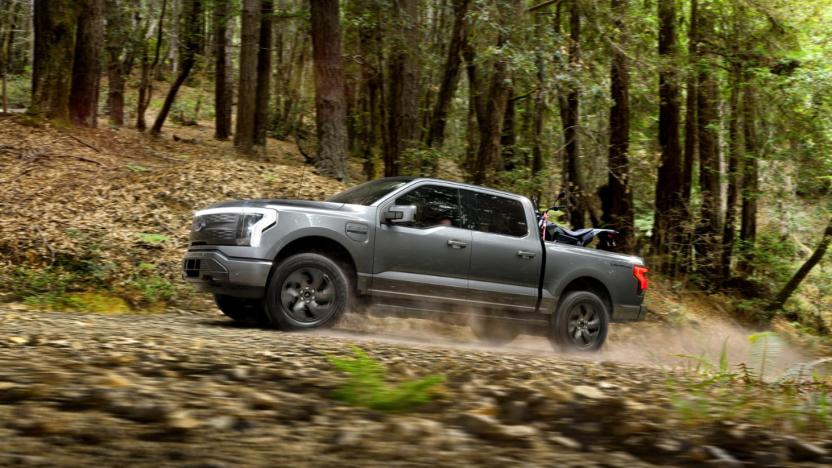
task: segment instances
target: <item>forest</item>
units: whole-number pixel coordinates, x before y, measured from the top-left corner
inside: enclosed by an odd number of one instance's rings
[[[500,188],[530,196],[543,208],[560,201],[568,206],[559,221],[574,228],[612,226],[623,234],[618,250],[645,256],[652,270],[676,285],[726,294],[749,320],[766,322],[778,316],[825,334],[832,325],[832,269],[824,257],[832,235],[832,0],[79,0],[0,0],[0,75],[3,113],[29,125],[62,128],[134,128],[151,139],[165,138],[170,126],[210,126],[215,140],[230,140],[240,161],[265,161],[266,145],[280,139],[296,146],[317,174],[349,184],[386,176],[407,175],[432,176]]]

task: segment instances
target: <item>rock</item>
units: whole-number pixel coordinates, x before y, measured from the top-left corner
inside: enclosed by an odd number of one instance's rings
[[[188,412],[180,410],[181,411],[176,411],[168,415],[165,422],[166,429],[173,432],[188,432],[201,426],[201,422],[191,416]]]
[[[597,400],[602,400],[608,398],[606,394],[598,388],[593,386],[581,385],[577,385],[572,388],[572,392],[576,397],[580,399]]]
[[[829,451],[816,445],[799,439],[795,437],[787,437],[785,440],[787,448],[788,448],[791,456],[790,458],[795,461],[817,461],[829,455]]]
[[[7,340],[10,344],[17,345],[23,345],[29,342],[29,339],[25,337],[19,336],[9,336],[8,338],[7,336]]]
[[[682,443],[674,439],[666,438],[661,439],[657,440],[654,446],[660,452],[671,455],[680,453],[682,451],[683,447]]]
[[[738,460],[726,451],[719,447],[707,445],[703,447],[710,457],[707,461],[707,464],[711,466],[728,467],[740,467],[744,464]]]
[[[528,404],[524,401],[510,401],[503,405],[501,414],[503,420],[510,424],[520,424],[529,420],[529,409]]]
[[[494,440],[509,441],[517,443],[527,443],[538,434],[538,430],[531,426],[511,425],[503,425],[499,423],[497,419],[489,416],[473,413],[463,413],[457,420],[458,424],[470,433],[483,438]]]
[[[573,439],[560,435],[550,436],[547,440],[552,444],[573,450],[581,450],[582,446],[579,442]]]
[[[389,433],[398,437],[403,440],[408,440],[435,435],[440,433],[442,426],[439,422],[427,419],[419,418],[406,418],[391,421],[387,427]]]
[[[276,409],[280,407],[280,401],[270,395],[261,392],[257,392],[252,395],[249,401],[249,405],[252,409],[259,410],[269,410]]]
[[[206,423],[207,426],[213,429],[221,431],[225,431],[230,430],[234,428],[236,423],[236,419],[232,416],[226,415],[221,415],[207,420]]]

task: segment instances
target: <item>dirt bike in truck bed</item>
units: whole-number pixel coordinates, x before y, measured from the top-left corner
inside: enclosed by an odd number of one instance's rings
[[[539,216],[531,201],[523,196],[466,184],[426,178],[395,177],[366,182],[324,201],[254,200],[222,202],[194,214],[190,245],[183,262],[183,278],[203,291],[213,293],[219,309],[234,320],[267,322],[284,330],[301,330],[332,326],[347,310],[368,306],[381,311],[466,322],[480,339],[492,344],[507,344],[521,332],[547,336],[556,349],[598,351],[605,342],[610,322],[640,320],[644,314],[642,303],[647,286],[646,269],[641,258],[585,247],[586,233],[560,229],[556,237],[547,236],[547,228],[539,228]],[[567,242],[573,233],[580,242]]]

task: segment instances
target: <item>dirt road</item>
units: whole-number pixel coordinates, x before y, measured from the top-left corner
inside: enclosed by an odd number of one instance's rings
[[[245,465],[332,466],[463,466],[646,466],[654,464],[696,465],[708,462],[728,466],[831,462],[832,438],[828,432],[791,438],[741,420],[694,425],[682,421],[672,406],[667,371],[648,366],[576,359],[523,345],[506,350],[490,350],[444,337],[426,343],[424,336],[371,335],[345,330],[316,334],[286,334],[274,330],[240,327],[214,314],[182,314],[107,316],[13,310],[0,305],[0,465],[108,465],[224,467]],[[358,345],[388,368],[392,382],[438,373],[447,377],[432,403],[408,412],[393,414],[348,406],[331,397],[345,377],[331,366],[326,355],[349,355],[351,345]]]

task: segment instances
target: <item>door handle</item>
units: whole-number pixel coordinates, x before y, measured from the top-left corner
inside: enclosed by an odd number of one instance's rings
[[[522,258],[530,259],[535,257],[537,253],[533,252],[521,250],[520,250],[517,253],[518,256]]]
[[[467,247],[468,243],[464,242],[461,241],[452,239],[447,241],[447,245],[453,248],[457,249],[461,249]]]

